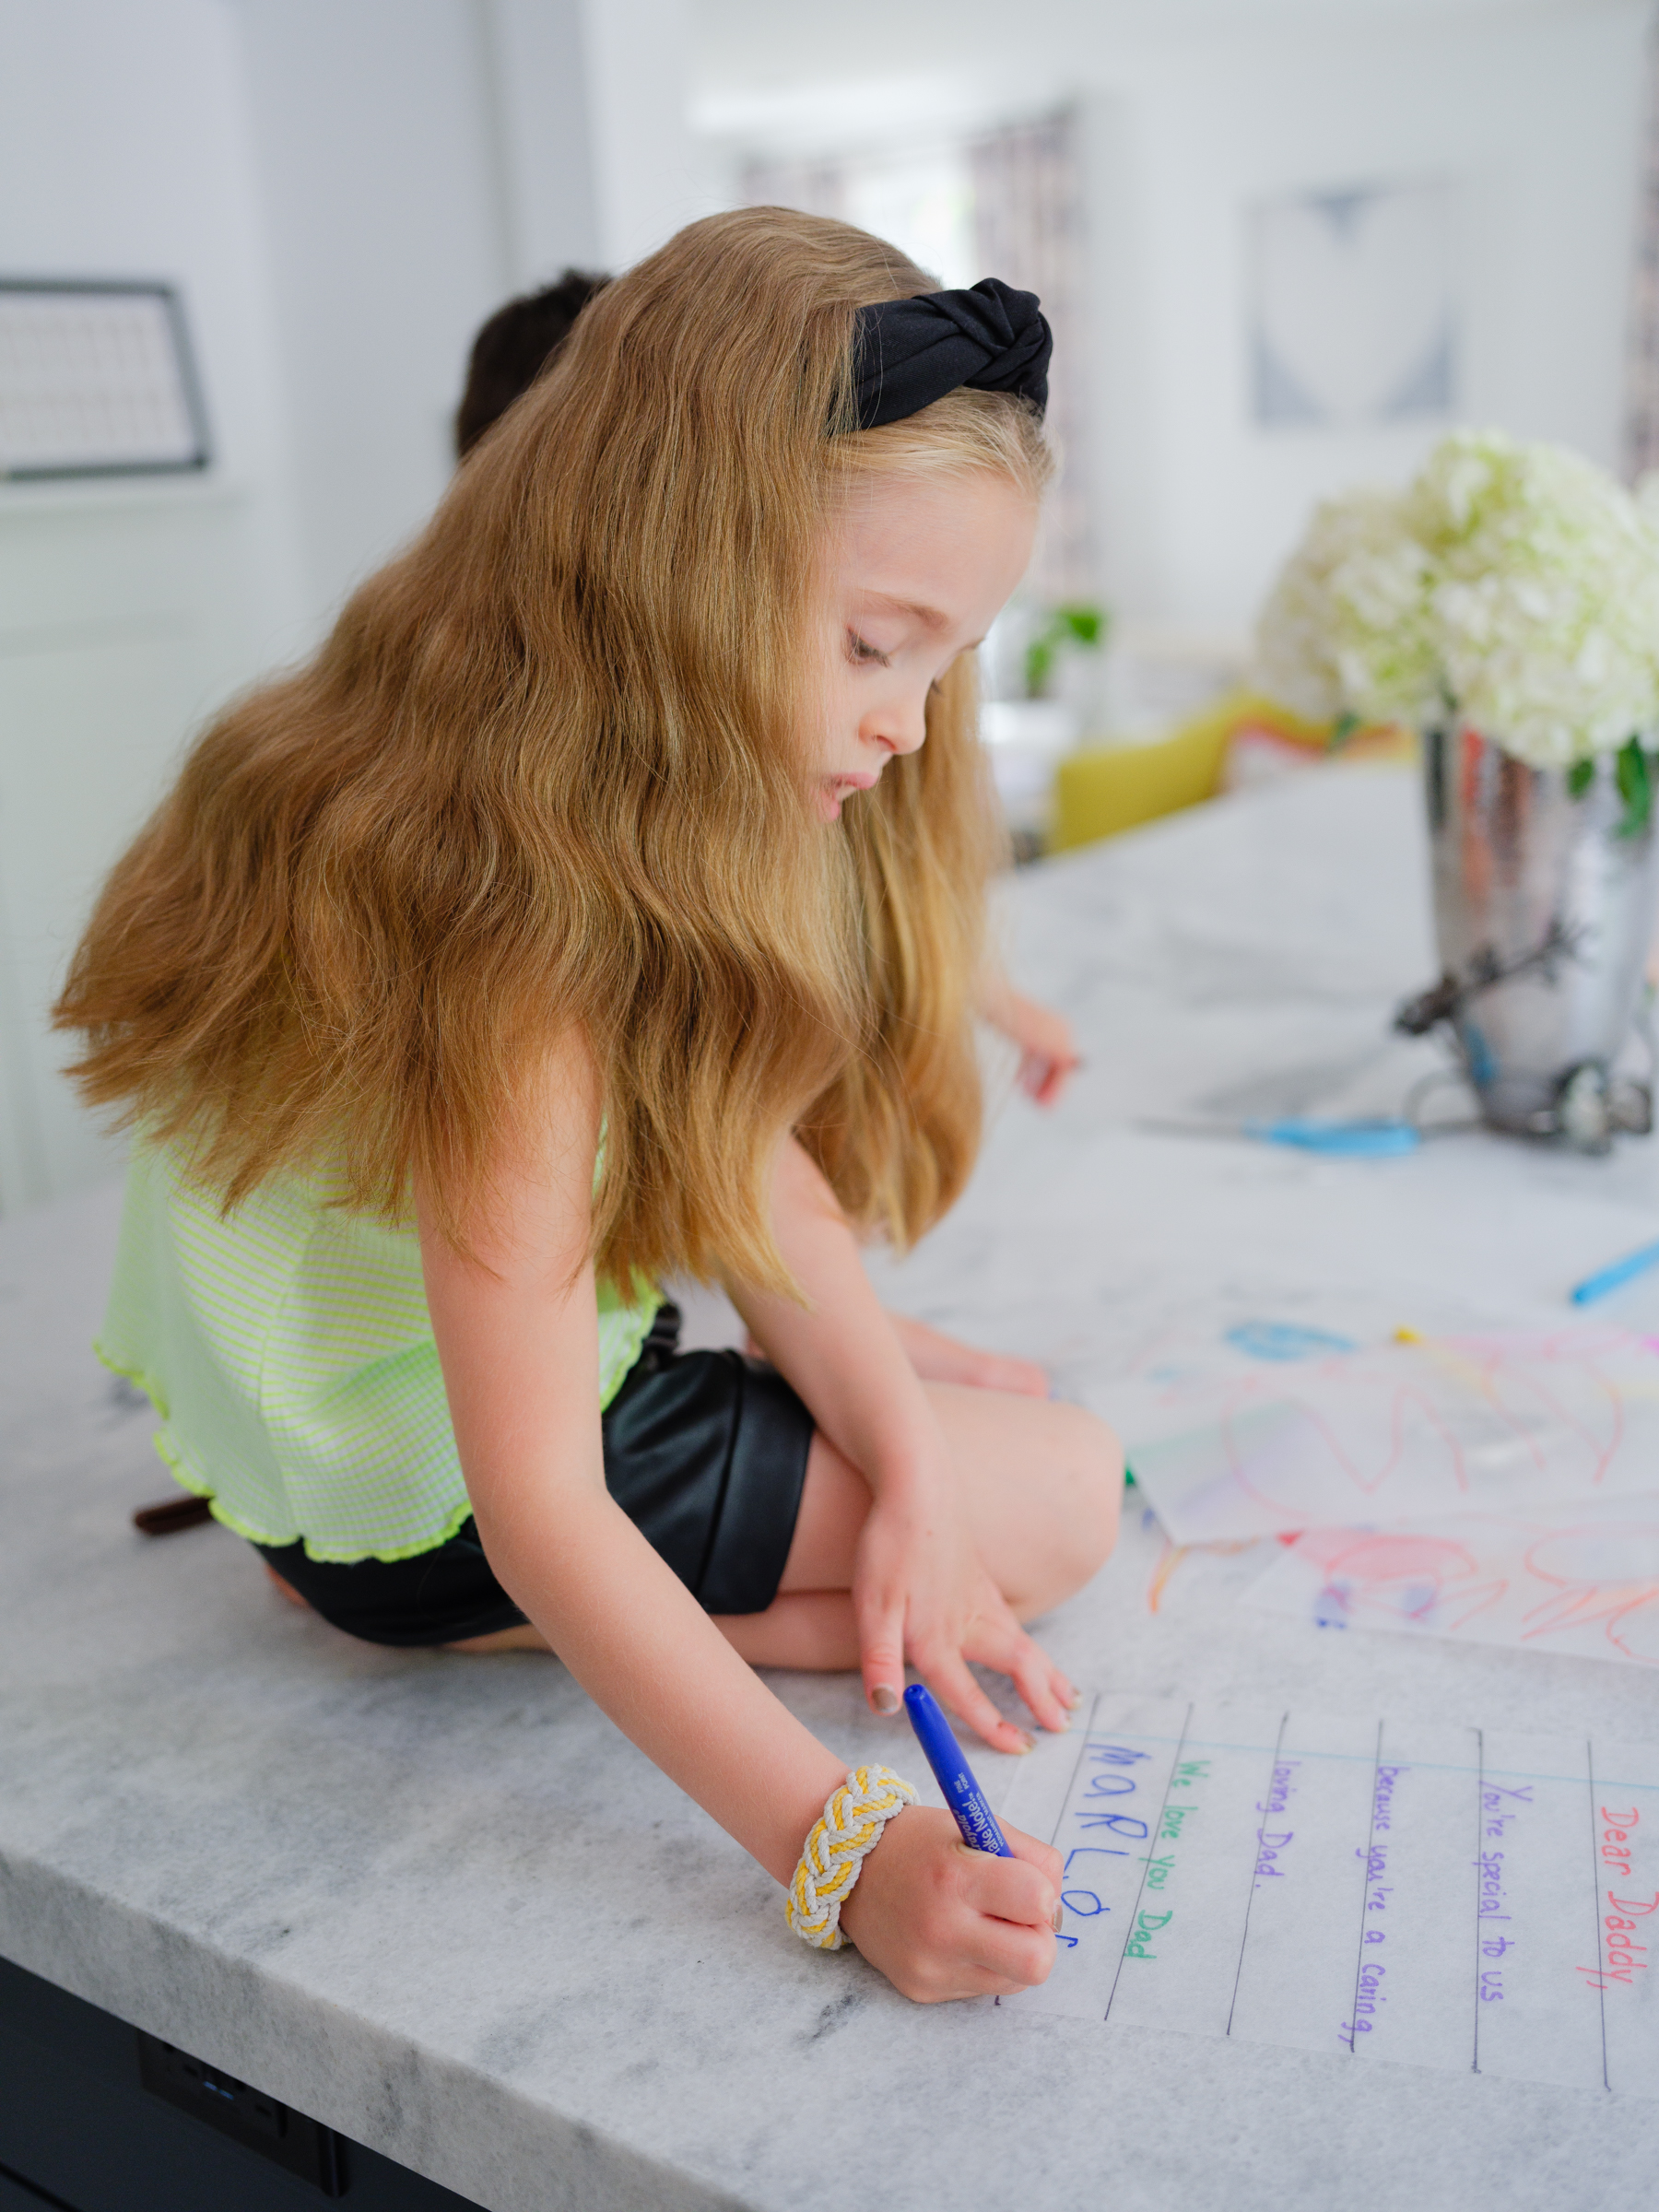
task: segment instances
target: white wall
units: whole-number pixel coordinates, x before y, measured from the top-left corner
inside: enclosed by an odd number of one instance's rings
[[[451,423],[473,331],[512,288],[483,10],[469,0],[229,0],[245,56],[255,166],[267,240],[279,371],[290,408],[293,469],[312,608],[319,620],[425,520],[453,466]]]
[[[588,90],[593,123],[599,243],[606,265],[618,269],[641,257],[688,222],[719,205],[719,194],[703,148],[690,132],[688,111],[693,27],[688,0],[582,0]]]
[[[1244,207],[1277,192],[1439,175],[1456,186],[1462,279],[1460,418],[1571,443],[1608,466],[1618,464],[1622,347],[1630,271],[1646,6],[1632,5],[1569,13],[1431,18],[1326,34],[1222,40],[1140,66],[1131,85],[1091,98],[1087,112],[1097,295],[1095,426],[1106,590],[1130,614],[1204,629],[1244,625],[1315,498],[1357,481],[1400,481],[1443,426],[1415,422],[1366,430],[1263,429],[1249,421],[1244,315]]]
[[[688,105],[693,35],[691,0],[483,0],[495,59],[515,282],[528,285],[568,265],[620,270],[653,249],[681,226],[721,204],[705,147],[689,127]]]
[[[450,426],[477,325],[512,291],[547,281],[567,265],[623,267],[712,204],[683,110],[688,33],[685,0],[228,0],[245,46],[253,151],[269,247],[279,366],[292,422],[295,482],[314,619],[325,619],[353,586],[421,524],[453,465]]]
[[[153,805],[186,733],[227,693],[290,645],[303,614],[262,243],[237,49],[218,0],[58,0],[49,8],[12,0],[0,10],[0,266],[6,274],[162,276],[182,286],[201,362],[217,459],[205,479],[0,488],[0,1206],[13,1208],[105,1172],[112,1155],[54,1071],[66,1048],[46,1033],[43,1012],[99,877]]]
[[[500,171],[503,182],[507,242],[513,289],[528,288],[565,267],[598,268],[608,252],[600,233],[598,184],[594,172],[594,125],[589,111],[587,42],[582,7],[548,6],[546,0],[487,0],[482,20],[491,60]]]

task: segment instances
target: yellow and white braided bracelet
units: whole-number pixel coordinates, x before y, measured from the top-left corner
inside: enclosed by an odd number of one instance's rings
[[[827,1801],[823,1815],[810,1831],[785,1900],[786,1916],[792,1930],[814,1947],[832,1950],[841,1947],[846,1941],[838,1925],[841,1906],[858,1878],[864,1859],[878,1841],[888,1820],[918,1799],[916,1791],[886,1766],[855,1767]]]

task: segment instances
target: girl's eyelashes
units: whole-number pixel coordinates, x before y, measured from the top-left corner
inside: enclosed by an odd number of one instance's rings
[[[848,629],[849,656],[855,665],[890,667],[892,656],[871,644],[854,630]]]

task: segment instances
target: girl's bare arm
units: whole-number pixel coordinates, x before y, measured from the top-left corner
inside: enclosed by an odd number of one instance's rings
[[[593,1273],[585,1259],[597,1121],[596,1087],[584,1054],[571,1049],[550,1074],[545,1097],[501,1149],[492,1207],[466,1225],[468,1253],[458,1252],[422,1214],[422,1248],[429,1302],[468,1492],[491,1568],[575,1677],[631,1740],[782,1882],[792,1876],[805,1838],[846,1767],[760,1683],[606,1490],[599,1424],[597,1327]],[[1044,1847],[1031,1844],[1031,1862],[983,1862],[962,1851],[947,1820],[917,1809],[894,1823],[862,1875],[847,1923],[862,1947],[908,1994],[939,1997],[1028,1984],[1047,1973],[1054,1887]]]
[[[1000,1751],[1026,1749],[1023,1733],[1002,1717],[969,1669],[972,1659],[1011,1675],[1038,1721],[1053,1730],[1066,1727],[1071,1688],[1020,1626],[970,1543],[945,1441],[924,1388],[865,1273],[856,1241],[829,1185],[798,1143],[782,1147],[774,1176],[773,1218],[780,1251],[810,1302],[807,1307],[734,1283],[730,1294],[755,1337],[808,1406],[819,1429],[870,1485],[874,1503],[862,1537],[853,1594],[867,1695],[878,1710],[893,1710],[909,1659],[949,1707]]]

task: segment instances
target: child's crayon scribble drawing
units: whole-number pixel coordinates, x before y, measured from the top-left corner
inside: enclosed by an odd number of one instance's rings
[[[1344,2065],[1387,2060],[1594,2090],[1659,2097],[1659,1982],[1650,1983],[1648,1928],[1659,1929],[1659,1747],[1452,1726],[1100,1695],[1086,1707],[1083,1727],[1045,1740],[1016,1773],[1006,1814],[1063,1853],[1065,1917],[1055,1967],[1045,1983],[1001,2003],[1010,2016],[1061,2015],[1324,2051]]]
[[[1135,1477],[1177,1545],[1237,1540],[1321,1526],[1417,1523],[1474,1509],[1526,1510],[1659,1490],[1659,1359],[1652,1341],[1620,1331],[1580,1325],[1547,1334],[1447,1337],[1283,1363],[1234,1359],[1212,1371],[1151,1375],[1098,1394],[1100,1408],[1118,1422]]]
[[[1414,1529],[1315,1529],[1303,1534],[1250,1589],[1245,1602],[1275,1613],[1312,1620],[1323,1629],[1377,1628],[1659,1666],[1659,1500],[1618,1498],[1515,1514],[1483,1512],[1451,1515]]]

